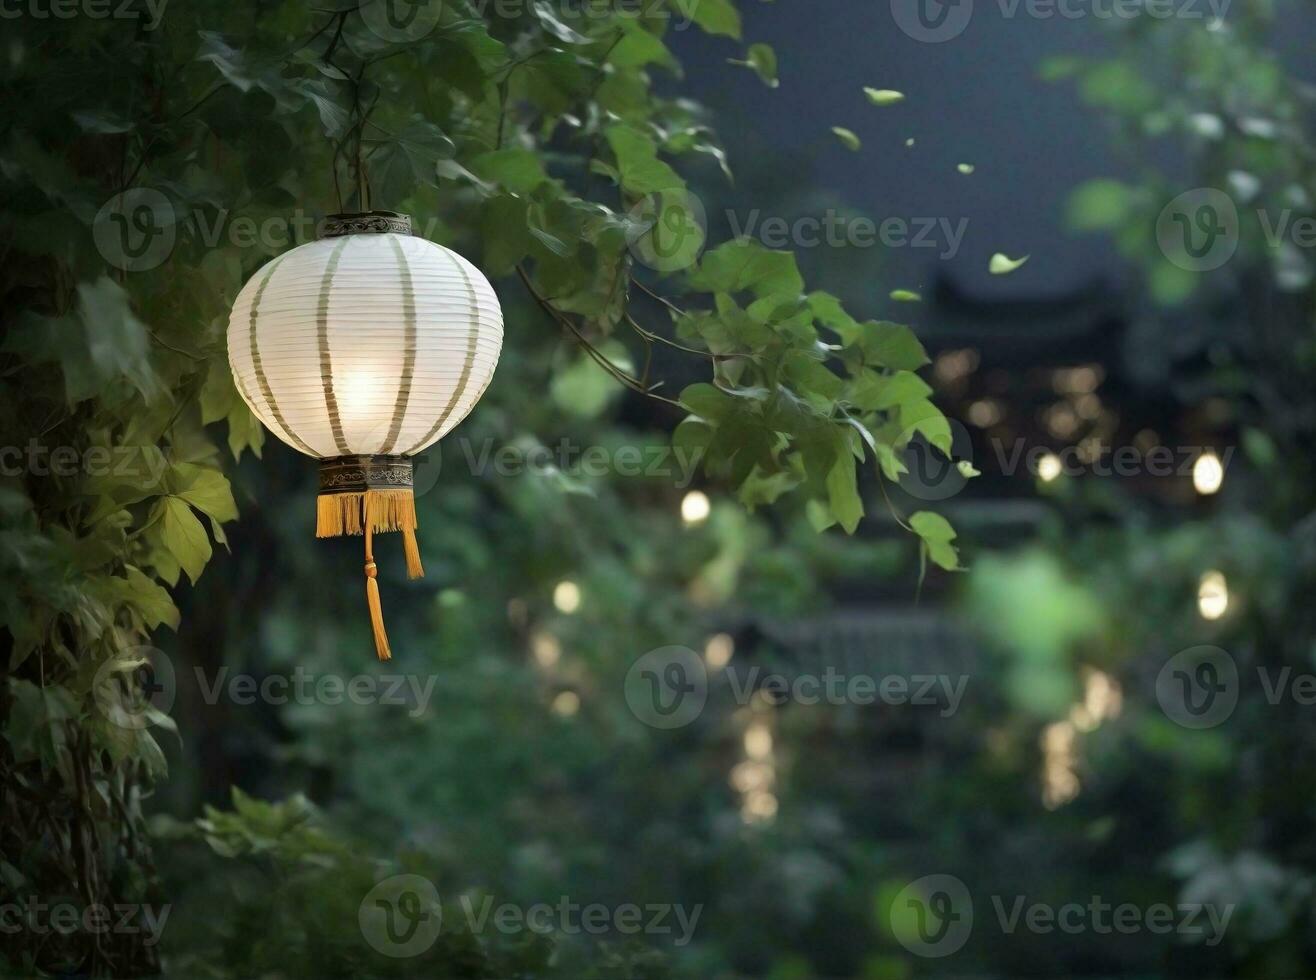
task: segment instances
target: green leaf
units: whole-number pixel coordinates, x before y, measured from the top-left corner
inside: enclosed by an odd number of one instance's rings
[[[693,22],[702,28],[706,33],[739,39],[741,35],[741,20],[739,12],[732,0],[668,0],[685,22]]]
[[[964,175],[970,175],[974,173],[976,168],[973,164],[967,163],[959,163],[956,168],[958,172]]]
[[[704,383],[697,383],[687,387],[681,394],[680,401],[692,414],[706,420],[716,422],[728,416],[737,407],[734,398],[712,384]]]
[[[873,364],[898,370],[916,370],[930,362],[924,347],[908,326],[887,321],[865,323],[859,344],[866,361]]]
[[[203,526],[184,499],[170,496],[165,498],[157,505],[161,510],[162,540],[165,547],[194,584],[197,580],[212,554],[212,548]]]
[[[174,466],[171,475],[171,485],[175,494],[216,520],[221,522],[236,520],[238,513],[229,482],[220,471],[191,464],[179,463]]]
[[[852,131],[843,127],[835,126],[831,130],[847,148],[853,151],[859,151],[862,147],[861,139]]]
[[[872,105],[883,106],[892,105],[904,100],[904,94],[896,90],[884,89],[878,89],[871,87],[865,87],[863,91]]]
[[[869,374],[869,378],[876,378],[875,382],[870,382],[875,389],[871,393],[863,389],[855,393],[864,395],[863,408],[871,410],[885,410],[908,404],[917,404],[927,400],[932,391],[931,387],[916,374],[910,371],[899,371],[891,375],[880,376]]]
[[[679,63],[658,35],[646,29],[638,19],[626,18],[622,22],[623,37],[613,48],[607,60],[612,64],[622,69],[639,69],[651,64],[658,64],[678,74],[680,69]]]
[[[778,59],[774,49],[770,45],[763,43],[755,43],[748,48],[745,59],[728,59],[728,63],[745,67],[752,69],[769,88],[777,88],[780,84],[778,74]]]
[[[932,445],[949,458],[952,451],[952,435],[948,421],[940,410],[930,401],[925,399],[900,403],[900,423],[907,435],[920,434]]]
[[[1018,259],[1011,259],[1003,253],[997,252],[991,258],[989,264],[989,272],[993,275],[1004,275],[1015,271],[1027,262],[1030,256],[1026,255]]]
[[[83,283],[78,286],[80,316],[85,324],[87,349],[94,366],[104,380],[120,376],[128,378],[145,399],[150,400],[162,392],[163,388],[150,362],[148,332],[146,327],[132,312],[127,294],[122,287],[106,276],[102,276],[93,283]]]
[[[607,132],[607,138],[616,158],[622,186],[632,193],[645,194],[673,189],[684,189],[685,183],[672,168],[658,157],[656,144],[650,137],[633,127],[621,125],[611,127]]]
[[[794,256],[791,252],[769,250],[756,241],[742,239],[729,242],[705,254],[692,278],[692,283],[697,289],[732,294],[748,290],[761,297],[776,296],[795,299],[803,292],[803,279],[798,270]]]
[[[548,179],[539,156],[526,149],[513,148],[486,152],[469,161],[470,170],[478,177],[488,182],[498,184],[517,194],[530,194]]]
[[[76,704],[70,691],[61,686],[49,685],[42,687],[22,679],[9,678],[7,695],[11,700],[3,733],[17,763],[39,760],[48,768],[55,768],[67,744],[66,723],[77,716]]]
[[[1119,181],[1108,179],[1095,179],[1082,184],[1071,193],[1067,209],[1067,222],[1073,229],[1081,231],[1105,230],[1120,227],[1129,216],[1133,205],[1133,193],[1131,189]]]
[[[890,292],[890,297],[893,301],[900,302],[921,302],[922,298],[919,293],[911,290],[903,289],[895,289]]]
[[[830,512],[848,535],[854,533],[864,513],[863,503],[858,491],[856,462],[848,441],[838,433],[835,440],[835,454],[833,463],[827,472],[826,483]]]
[[[909,519],[910,526],[920,538],[928,556],[933,563],[946,570],[952,571],[960,569],[958,552],[952,543],[957,536],[955,531],[945,518],[932,512],[920,511],[913,514]]]

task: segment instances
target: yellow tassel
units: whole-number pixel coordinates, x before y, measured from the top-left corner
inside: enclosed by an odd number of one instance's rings
[[[331,537],[362,534],[367,522],[373,531],[384,532],[413,530],[418,526],[413,491],[409,490],[375,490],[320,495],[317,499],[317,537]]]
[[[414,528],[403,527],[404,549],[409,579],[416,579],[425,576]]]
[[[424,574],[415,533],[417,525],[414,495],[410,489],[389,489],[319,495],[317,502],[317,538],[365,534],[365,566],[367,598],[378,659],[382,661],[391,661],[391,651],[383,620],[381,600],[377,579],[377,568],[373,555],[373,534],[377,532],[402,531],[404,540],[404,550],[409,578],[419,578]]]
[[[371,618],[372,628],[378,659],[385,662],[391,660],[391,651],[382,616],[382,610],[380,594],[376,579],[377,571],[375,562],[367,562],[365,567],[367,578],[367,599]]]
[[[377,580],[377,567],[372,554],[372,533],[368,522],[365,534],[365,566],[367,598],[377,656],[380,661],[391,661],[391,651],[383,620],[381,600]]]

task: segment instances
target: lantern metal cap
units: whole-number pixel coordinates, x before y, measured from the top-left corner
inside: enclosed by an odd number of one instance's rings
[[[391,455],[356,455],[321,459],[319,473],[319,495],[328,495],[386,490],[411,490],[413,486],[413,465],[409,456]]]
[[[320,225],[319,238],[332,238],[358,234],[376,234],[391,233],[409,236],[413,234],[411,215],[397,212],[376,210],[368,212],[335,214],[327,215]]]

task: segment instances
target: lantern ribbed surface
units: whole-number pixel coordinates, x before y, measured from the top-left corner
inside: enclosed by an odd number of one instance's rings
[[[502,313],[494,291],[480,271],[453,251],[421,238],[395,233],[365,233],[326,238],[294,248],[265,265],[245,286],[236,300],[228,330],[229,357],[237,389],[249,407],[278,438],[304,453],[319,458],[378,455],[413,455],[440,439],[470,412],[492,379],[502,344]]]

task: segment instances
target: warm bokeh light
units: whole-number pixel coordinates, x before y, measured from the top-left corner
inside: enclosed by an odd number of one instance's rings
[[[577,611],[581,603],[581,590],[575,582],[567,580],[558,583],[554,590],[553,601],[556,608],[562,613],[571,614]]]
[[[681,503],[681,515],[684,522],[690,525],[701,523],[709,517],[711,510],[710,500],[703,492],[695,490],[686,494]]]
[[[1052,482],[1060,476],[1063,470],[1063,465],[1059,457],[1052,453],[1048,453],[1039,460],[1037,473],[1044,482]]]
[[[554,699],[552,703],[552,710],[561,717],[573,717],[580,709],[580,698],[574,691],[561,691]]]
[[[1224,477],[1224,469],[1220,458],[1212,451],[1207,451],[1198,457],[1193,466],[1192,477],[1195,490],[1202,495],[1212,495],[1218,492],[1222,485]]]
[[[1222,572],[1212,570],[1204,574],[1201,579],[1198,592],[1198,606],[1201,617],[1209,621],[1219,620],[1226,613],[1229,603],[1229,596],[1226,579]]]
[[[761,762],[749,760],[737,764],[731,772],[730,781],[732,787],[742,794],[747,794],[770,787],[774,778],[774,772],[771,766]]]
[[[776,814],[778,810],[778,801],[776,796],[770,792],[762,791],[747,795],[742,806],[742,817],[746,823],[756,823],[771,820]]]
[[[551,668],[559,662],[561,657],[561,646],[559,640],[551,633],[541,631],[535,633],[531,639],[531,652],[538,665],[544,668]]]
[[[706,644],[704,656],[706,664],[710,669],[721,669],[729,663],[734,653],[734,640],[728,633],[719,633],[709,638]]]
[[[1002,417],[1001,405],[993,399],[981,399],[974,402],[969,406],[968,415],[969,421],[975,426],[981,428],[988,428],[1000,422]]]
[[[768,758],[772,754],[773,740],[771,732],[767,726],[761,723],[754,723],[747,728],[744,737],[744,745],[746,753],[750,758],[760,760]]]
[[[1075,748],[1076,728],[1069,720],[1051,724],[1042,732],[1041,743],[1043,754],[1043,786],[1042,797],[1044,805],[1049,809],[1055,809],[1071,801],[1078,795],[1080,784],[1075,769],[1076,761]]]

